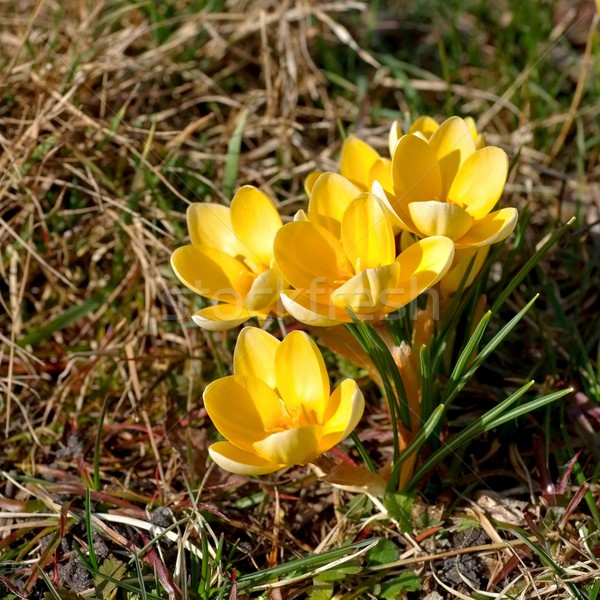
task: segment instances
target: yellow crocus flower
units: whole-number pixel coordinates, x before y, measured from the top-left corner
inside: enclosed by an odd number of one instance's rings
[[[428,141],[433,134],[440,126],[436,120],[428,116],[422,116],[415,120],[407,133],[419,136]],[[468,116],[464,120],[469,130],[475,144],[476,149],[480,149],[484,147],[486,143],[485,134],[478,133],[475,121],[472,117]],[[391,131],[400,126],[395,121]],[[395,149],[395,144],[390,151],[390,155],[393,156],[393,149]],[[396,137],[396,143],[401,136],[401,134]]]
[[[339,172],[363,192],[378,192],[372,188],[376,181],[389,193],[393,192],[392,177],[392,162],[389,158],[383,157],[369,144],[355,136],[350,136],[342,143]],[[429,116],[422,116],[414,121],[408,133],[428,140],[439,127],[439,123]],[[402,136],[402,129],[399,121],[393,121],[388,136],[389,155],[393,157],[397,143]],[[469,128],[477,149],[485,147],[485,135],[478,133],[473,117],[466,117],[465,122]],[[305,189],[309,198],[315,182],[323,171],[310,172],[305,181]]]
[[[483,247],[505,239],[513,231],[517,221],[517,212],[515,208],[506,208],[491,212],[501,195],[508,175],[508,159],[506,153],[500,148],[488,146],[478,150],[467,123],[459,117],[451,117],[436,129],[428,140],[416,135],[405,135],[398,142],[393,156],[392,175],[394,192],[393,196],[386,195],[396,226],[413,233],[420,238],[436,235],[449,236],[455,243],[457,249]]]
[[[378,181],[387,190],[391,193],[392,189],[391,172],[391,159],[383,157],[370,145],[357,137],[351,135],[343,142],[340,155],[340,174],[351,182],[362,192],[370,192],[374,181]],[[311,196],[313,187],[317,180],[323,173],[322,170],[309,173],[305,181],[305,190],[308,196]]]
[[[350,379],[343,380],[332,393],[323,358],[317,346],[305,332],[293,331],[281,342],[263,330],[247,326],[240,332],[234,354],[234,375],[218,379],[207,386],[204,393],[205,408],[214,425],[226,440],[214,443],[209,448],[209,454],[219,466],[230,472],[247,475],[268,474],[289,465],[308,463],[340,442],[354,430],[364,411],[364,398],[355,381]]]
[[[349,306],[362,319],[376,321],[408,303],[439,281],[451,265],[455,245],[448,237],[436,236],[417,242],[405,251],[397,255],[393,229],[379,198],[369,193],[365,193],[339,174],[323,173],[314,184],[308,208],[308,217],[285,225],[275,236],[274,250],[276,261],[284,277],[295,289],[282,292],[281,299],[287,311],[300,321],[310,325],[325,326],[351,321],[345,307]]]
[[[216,305],[202,309],[192,316],[195,323],[205,329],[216,331],[232,328],[255,316],[264,321],[270,313],[282,314],[278,302],[279,292],[287,286],[273,260],[273,239],[283,224],[277,210],[270,198],[253,186],[245,186],[236,191],[230,207],[209,203],[194,203],[189,206],[187,212],[187,224],[192,243],[175,250],[171,258],[171,265],[179,280],[197,294],[216,301]]]

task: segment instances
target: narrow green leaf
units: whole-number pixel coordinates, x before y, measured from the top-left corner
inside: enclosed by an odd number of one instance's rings
[[[530,381],[487,413],[479,417],[471,424],[450,440],[444,445],[440,447],[431,455],[414,475],[406,489],[412,489],[413,485],[444,459],[449,454],[453,452],[462,445],[482,434],[485,430],[484,424],[487,417],[493,418],[504,411],[518,399],[532,386],[534,382]]]
[[[283,564],[263,570],[259,572],[240,576],[238,579],[238,591],[245,589],[251,586],[266,582],[280,576],[291,576],[292,573],[305,573],[347,556],[353,552],[360,550],[376,542],[378,538],[370,538],[344,547],[319,554],[289,561]]]
[[[43,570],[43,569],[38,566],[40,565],[36,565],[37,569],[38,569],[40,574],[50,591],[45,594],[45,599],[50,600],[62,600],[62,599],[58,592],[55,588],[51,581]]]
[[[28,333],[16,343],[22,347],[28,345],[35,345],[48,338],[55,332],[63,329],[101,307],[106,297],[106,293],[102,292],[78,305],[72,306],[67,309],[60,315],[47,324]]]
[[[454,390],[462,381],[464,387],[464,373],[473,357],[486,329],[492,314],[489,310],[482,318],[465,347],[461,353],[451,374],[446,389],[444,397],[445,401],[449,397]]]
[[[420,362],[421,384],[421,423],[427,421],[431,415],[434,409],[434,381],[430,358],[429,348],[425,345],[423,345],[420,350],[419,356]]]
[[[503,424],[551,403],[572,392],[571,388],[554,392],[531,401],[511,411],[507,409],[527,392],[535,382],[531,381],[524,385],[494,408],[478,418],[471,424],[434,452],[416,472],[406,488],[410,490],[432,469],[448,455],[454,452],[459,448],[482,434]]]
[[[573,392],[573,388],[568,388],[547,395],[535,400],[529,402],[523,405],[486,422],[486,431],[497,427],[503,424],[511,421],[529,413]]]
[[[474,373],[485,361],[488,357],[504,339],[514,328],[530,309],[537,300],[540,294],[536,294],[507,324],[503,326],[500,330],[482,349],[474,360],[466,376],[469,380]]]
[[[528,274],[558,240],[565,234],[568,229],[575,221],[574,217],[556,231],[533,255],[525,264],[514,277],[512,277],[492,306],[491,311],[495,314],[506,300],[513,292]]]
[[[393,384],[392,391],[393,398],[396,400],[400,416],[404,426],[411,431],[410,412],[405,387],[396,364],[387,346],[371,325],[364,321],[359,320],[354,312],[349,307],[345,307],[353,321],[354,327],[348,326],[351,332],[358,330],[361,334],[360,338],[356,338],[375,363],[382,378],[385,386],[386,382]]]
[[[431,415],[422,428],[401,453],[399,457],[394,463],[392,473],[394,477],[390,476],[386,492],[390,493],[397,488],[397,482],[402,464],[413,454],[418,452],[425,443],[431,434],[435,431],[444,415],[446,408],[443,404],[434,409]],[[389,483],[396,480],[395,488]]]
[[[229,199],[232,198],[238,174],[240,152],[244,129],[249,111],[245,109],[239,114],[233,134],[229,142],[223,180],[222,190],[225,197]]]
[[[451,381],[444,396],[444,403],[448,406],[456,397],[486,359],[515,327],[533,305],[539,296],[538,294],[494,336],[484,347],[475,358],[472,362],[468,370],[463,374],[457,382]],[[485,320],[485,315],[480,324]]]
[[[444,348],[443,342],[447,339],[450,332],[455,331],[459,320],[475,293],[476,285],[472,285],[466,290],[464,289],[472,269],[475,262],[475,257],[473,255],[456,291],[453,295],[449,306],[443,321],[439,330],[435,336],[433,346],[435,350],[433,353],[434,373],[437,371],[437,365],[442,355]],[[491,256],[488,256],[487,263],[491,260]]]
[[[85,510],[86,532],[87,536],[89,560],[94,571],[99,571],[99,564],[95,552],[93,540],[93,532],[91,508],[91,495],[90,488],[86,486]]]
[[[368,452],[360,440],[356,432],[352,432],[350,436],[352,440],[368,471],[375,474],[377,470],[376,466],[368,453]]]
[[[568,581],[569,577],[565,570],[561,567],[556,562],[548,552],[514,529],[513,534],[520,539],[541,559],[541,561],[551,568],[565,585],[577,600],[587,600],[587,599],[574,584]]]

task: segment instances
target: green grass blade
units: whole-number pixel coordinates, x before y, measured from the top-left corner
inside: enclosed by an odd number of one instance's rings
[[[448,404],[452,402],[465,385],[473,376],[478,369],[495,349],[514,328],[534,304],[539,295],[537,295],[498,332],[483,348],[472,362],[470,368],[462,376],[458,382],[450,386],[450,391],[447,391],[444,398],[444,403]]]
[[[511,421],[536,410],[553,402],[573,392],[573,388],[567,388],[541,397],[535,400],[529,402],[520,407],[514,409],[496,418],[492,418],[488,421],[486,420],[486,430],[493,429],[503,424]]]
[[[36,565],[37,568],[41,576],[49,590],[50,593],[54,600],[62,600],[61,596],[55,588],[52,582],[43,570],[43,569],[38,566],[40,565]]]
[[[484,334],[492,314],[489,310],[482,318],[462,352],[458,359],[456,364],[450,376],[449,381],[444,394],[444,402],[447,403],[449,398],[455,397],[455,390],[463,387],[466,382],[465,372],[473,358],[477,348]]]
[[[27,345],[35,345],[48,338],[55,332],[63,329],[101,307],[107,295],[103,292],[94,296],[81,304],[69,307],[60,315],[47,324],[30,332],[16,342],[19,346],[23,347]]]
[[[573,217],[553,234],[533,255],[510,281],[505,287],[500,295],[494,303],[491,309],[495,314],[513,292],[528,274],[558,240],[566,233],[568,229],[575,221],[575,217]]]
[[[233,134],[229,142],[225,167],[224,172],[224,177],[222,189],[223,193],[226,198],[231,199],[233,195],[233,191],[237,180],[239,164],[239,160],[244,129],[248,114],[248,110],[243,110],[238,117]]]
[[[552,569],[556,574],[560,581],[564,583],[576,600],[588,600],[573,583],[569,582],[567,573],[556,562],[548,552],[533,542],[515,529],[512,533],[517,537],[536,554],[537,554],[541,561]]]
[[[240,576],[238,579],[238,591],[267,582],[279,576],[291,576],[292,573],[305,573],[309,571],[323,566],[330,562],[343,558],[347,556],[354,551],[358,551],[379,541],[379,538],[370,538],[347,546],[319,554],[289,561],[283,564],[272,567],[259,572]]]
[[[412,454],[417,453],[426,442],[429,437],[436,429],[440,423],[445,413],[445,406],[439,405],[433,412],[422,428],[407,446],[401,453],[399,458],[394,463],[393,473],[394,477],[390,476],[389,482],[399,480],[400,469],[402,465]],[[391,486],[388,481],[386,488],[386,493],[392,493],[396,491],[398,485]]]
[[[372,473],[376,473],[377,469],[370,456],[368,452],[360,440],[356,432],[352,432],[350,436],[352,440],[368,471]]]
[[[359,340],[365,351],[376,364],[384,383],[392,384],[392,389],[396,392],[391,395],[396,401],[399,412],[403,425],[410,431],[411,427],[409,406],[405,388],[397,366],[387,346],[371,325],[358,319],[353,311],[348,306],[346,308],[353,321],[354,328],[350,327],[350,331],[358,330],[361,331],[361,338],[362,342]]]
[[[549,404],[572,392],[572,388],[551,393],[531,401],[515,409],[508,411],[509,407],[521,397],[535,382],[530,381],[503,401],[499,405],[478,418],[470,425],[454,437],[446,444],[435,451],[416,473],[408,486],[408,490],[412,489],[416,483],[449,454],[454,452],[459,448],[484,433],[497,427]]]
[[[85,510],[86,532],[87,536],[89,560],[93,569],[97,572],[99,571],[99,564],[95,552],[93,538],[92,513],[91,512],[91,495],[90,488],[86,486]]]
[[[407,490],[412,489],[416,483],[445,458],[448,454],[452,453],[458,448],[465,443],[476,437],[485,431],[484,425],[486,417],[490,417],[498,416],[517,400],[535,383],[532,381],[526,384],[486,414],[481,416],[473,423],[434,452],[417,471],[409,483]]]
[[[434,383],[431,363],[429,349],[426,345],[423,345],[420,350],[419,357],[420,361],[421,383],[421,423],[426,422],[431,415],[434,409]]]

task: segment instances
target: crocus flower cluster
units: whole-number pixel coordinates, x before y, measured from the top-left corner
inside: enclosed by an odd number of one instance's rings
[[[406,135],[401,135],[399,123],[394,123],[389,133],[390,158],[381,157],[371,146],[355,137],[347,138],[342,149],[339,173],[311,172],[305,185],[309,196],[308,212],[299,211],[292,223],[283,224],[274,202],[258,189],[247,185],[238,190],[229,207],[210,203],[191,204],[187,214],[191,244],[174,251],[171,264],[180,280],[193,291],[217,303],[194,314],[194,322],[207,329],[218,330],[234,327],[255,316],[262,322],[270,315],[283,316],[288,312],[297,319],[311,325],[326,326],[349,321],[348,306],[362,319],[381,320],[442,280],[439,289],[446,296],[455,292],[474,256],[469,284],[483,263],[490,245],[506,238],[516,226],[517,210],[510,207],[493,211],[507,180],[508,158],[502,149],[486,145],[472,122],[454,116],[440,125],[426,116],[416,121]]]
[[[404,135],[398,122],[393,123],[389,135],[389,158],[356,137],[349,137],[342,146],[339,172],[312,172],[305,181],[308,209],[298,211],[292,222],[283,223],[275,202],[253,186],[240,187],[228,207],[211,203],[191,204],[186,215],[191,243],[174,251],[171,262],[176,275],[190,290],[216,303],[193,314],[193,320],[203,329],[222,330],[234,327],[255,316],[261,324],[269,317],[292,317],[307,325],[325,327],[351,322],[350,310],[360,319],[378,322],[436,285],[443,298],[455,293],[471,269],[466,285],[470,285],[485,261],[490,246],[508,237],[517,223],[517,210],[511,207],[494,210],[508,177],[508,159],[503,149],[487,145],[472,120],[453,117],[439,124],[430,117],[420,117]],[[225,440],[212,445],[209,453],[218,464],[233,472],[249,474],[269,473],[286,465],[307,463],[351,433],[362,413],[364,402],[355,382],[346,379],[332,394],[320,351],[305,333],[294,331],[281,342],[259,329],[245,328],[240,335],[234,357],[234,375],[210,383],[204,395],[206,409]]]

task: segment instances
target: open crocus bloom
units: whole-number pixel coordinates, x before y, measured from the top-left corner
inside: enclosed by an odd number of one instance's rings
[[[282,226],[282,221],[272,201],[262,192],[251,186],[244,186],[237,191],[229,207],[210,203],[194,203],[187,209],[187,223],[192,244],[174,250],[170,263],[179,280],[197,294],[216,301],[216,305],[202,309],[192,316],[196,324],[208,330],[222,330],[237,326],[253,316],[264,319],[272,312],[279,314],[277,304],[280,291],[287,285],[273,261],[273,241],[277,232]]]
[[[346,307],[350,307],[361,319],[376,321],[408,303],[435,284],[445,274],[451,263],[454,252],[454,244],[448,237],[434,236],[419,241],[397,256],[394,234],[380,199],[369,193],[363,193],[347,179],[336,173],[323,173],[314,184],[308,210],[308,219],[286,224],[275,236],[274,250],[276,261],[284,277],[295,289],[282,292],[281,299],[287,311],[300,321],[310,325],[327,326],[350,321]]]
[[[227,471],[240,474],[255,475],[269,473],[290,465],[307,463],[339,443],[352,432],[363,414],[364,406],[363,396],[355,381],[346,378],[331,394],[329,380],[321,352],[305,332],[293,331],[281,342],[261,329],[246,326],[239,335],[234,355],[234,375],[217,380],[208,385],[204,393],[205,407],[216,428],[228,440],[214,443],[209,448],[210,455],[217,464]]]
[[[398,142],[393,156],[392,174],[394,194],[387,199],[397,219],[396,225],[415,234],[420,238],[439,235],[450,237],[455,243],[457,249],[481,247],[503,240],[513,231],[517,220],[516,208],[506,208],[491,212],[501,195],[508,175],[508,159],[505,152],[499,148],[490,146],[477,150],[467,123],[462,118],[452,117],[444,122],[427,140],[420,136],[410,134],[403,136]]]

